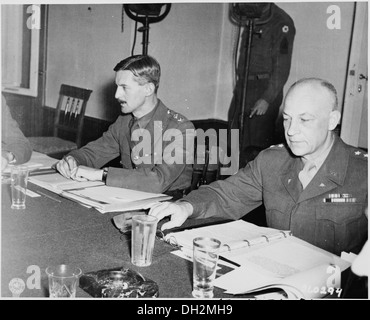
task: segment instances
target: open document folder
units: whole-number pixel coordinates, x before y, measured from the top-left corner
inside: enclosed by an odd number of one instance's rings
[[[317,298],[326,295],[338,294],[341,282],[341,272],[349,267],[350,263],[333,254],[315,246],[292,235],[290,231],[258,226],[243,220],[238,220],[224,223],[174,232],[170,232],[163,236],[163,240],[182,249],[188,256],[191,252],[193,238],[200,236],[218,238],[222,244],[219,255],[221,264],[226,260],[240,266],[232,271],[221,276],[216,279],[214,285],[220,288],[225,289],[227,293],[235,295],[242,294],[257,294],[263,290],[272,289],[283,290],[289,298]]]
[[[134,190],[122,188],[106,186],[103,182],[93,181],[81,182],[68,179],[57,173],[35,176],[29,177],[29,182],[33,183],[37,185],[62,196],[80,203],[84,205],[90,206],[95,208],[102,213],[127,211],[145,209],[160,201],[171,199],[171,197],[163,194],[150,193]]]
[[[229,259],[238,263],[240,267],[222,276],[215,281],[215,286],[225,289],[227,293],[234,294],[249,294],[268,289],[280,289],[297,298],[318,298],[327,295],[332,295],[337,294],[341,284],[341,272],[349,267],[350,263],[333,254],[319,248],[293,236],[290,236],[279,240],[256,246],[223,253],[222,255]]]

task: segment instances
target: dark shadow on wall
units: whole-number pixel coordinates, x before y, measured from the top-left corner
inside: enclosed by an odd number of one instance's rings
[[[102,112],[102,116],[101,118],[105,119],[109,122],[114,122],[121,113],[120,106],[116,99],[115,98],[116,86],[113,81],[112,82],[108,82],[102,86],[102,88],[100,102],[102,106],[103,111]]]

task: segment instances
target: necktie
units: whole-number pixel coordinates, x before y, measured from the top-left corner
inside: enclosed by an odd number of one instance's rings
[[[132,136],[132,132],[137,129],[139,128],[138,119],[134,117],[130,120],[129,125],[130,133]]]
[[[314,176],[316,172],[316,168],[315,163],[308,161],[307,161],[304,166],[302,170],[303,171],[300,171],[298,176],[300,181],[301,181],[303,189],[305,189]]]

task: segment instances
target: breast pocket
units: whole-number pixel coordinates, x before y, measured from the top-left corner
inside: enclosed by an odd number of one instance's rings
[[[340,255],[341,251],[346,250],[346,251],[359,245],[363,239],[365,230],[367,226],[363,211],[363,204],[359,203],[324,203],[316,208],[316,225],[315,236],[317,245],[329,251]]]
[[[290,218],[291,206],[294,204],[288,200],[288,199],[269,192],[264,193],[264,202],[266,213],[266,220],[268,226],[277,229],[288,230],[290,226]]]
[[[131,159],[133,163],[136,167],[143,167],[152,166],[154,165],[151,153],[143,153],[145,152],[139,153],[134,153],[134,151],[131,155]]]

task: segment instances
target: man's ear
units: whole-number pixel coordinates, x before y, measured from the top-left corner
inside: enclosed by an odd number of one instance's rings
[[[341,118],[341,113],[337,110],[333,110],[335,111],[331,111],[329,117],[329,130],[331,131],[335,129],[339,122]]]
[[[149,96],[153,95],[155,92],[155,85],[153,83],[149,82],[150,83],[146,83],[145,86],[146,91],[146,95]]]

